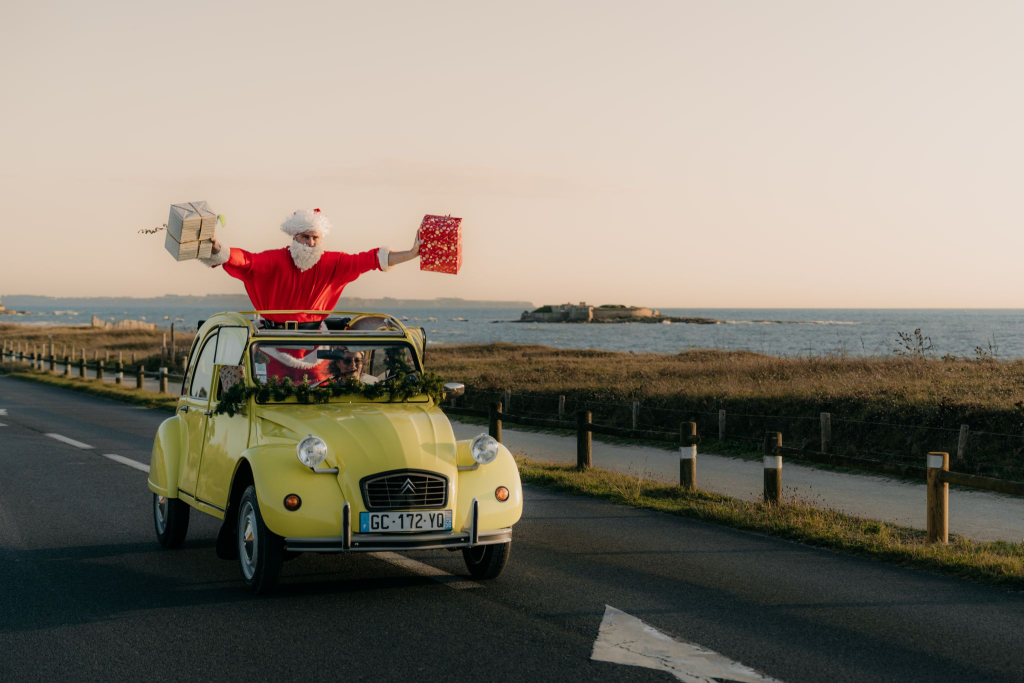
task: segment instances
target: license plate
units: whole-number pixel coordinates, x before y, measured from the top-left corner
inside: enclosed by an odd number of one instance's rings
[[[452,512],[448,510],[435,511],[403,512],[360,512],[360,533],[382,533],[428,531],[450,531],[452,527]]]

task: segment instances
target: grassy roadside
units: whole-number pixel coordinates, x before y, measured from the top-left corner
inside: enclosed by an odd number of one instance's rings
[[[173,413],[176,409],[178,397],[145,390],[141,390],[122,385],[110,384],[91,378],[66,377],[48,372],[28,369],[23,363],[0,363],[0,375],[11,378],[29,381],[111,399]]]
[[[802,543],[916,568],[935,571],[984,583],[1015,589],[1024,589],[1024,543],[978,542],[952,535],[949,545],[926,544],[924,532],[888,523],[868,520],[798,501],[775,506],[741,500],[705,491],[685,492],[682,488],[597,468],[580,473],[574,466],[539,461],[517,456],[522,480],[526,483],[557,491],[596,498],[619,504],[666,513],[798,541]]]
[[[461,405],[481,408],[511,392],[509,413],[551,418],[557,413],[559,396],[565,396],[565,414],[571,416],[578,410],[592,410],[594,422],[616,426],[630,426],[633,400],[639,403],[637,428],[675,432],[680,422],[696,422],[707,446],[709,436],[719,434],[719,410],[726,410],[726,437],[758,441],[766,431],[781,431],[785,445],[816,450],[821,443],[820,413],[830,413],[832,452],[920,466],[929,451],[959,452],[961,424],[970,426],[967,447],[952,465],[956,470],[1014,480],[1024,479],[1024,360],[1003,361],[983,356],[977,358],[931,357],[924,353],[870,358],[841,356],[782,358],[741,351],[692,350],[676,354],[627,353],[497,344],[431,347],[427,358],[432,370],[468,387]]]
[[[667,513],[790,539],[804,543],[908,566],[937,571],[955,576],[1016,589],[1024,588],[1024,543],[992,542],[981,543],[954,536],[947,546],[925,544],[924,532],[887,523],[867,520],[798,501],[775,507],[703,491],[688,494],[682,488],[596,468],[581,473],[571,465],[548,463],[517,456],[523,481],[541,487]],[[168,412],[175,411],[177,397],[103,383],[93,379],[70,378],[45,372],[29,370],[20,364],[1,363],[0,372],[3,376],[81,392]]]

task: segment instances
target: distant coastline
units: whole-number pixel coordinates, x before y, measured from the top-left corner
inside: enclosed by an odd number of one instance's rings
[[[184,296],[169,294],[158,297],[139,298],[135,297],[56,297],[33,295],[6,295],[3,300],[6,306],[30,310],[51,310],[64,308],[85,309],[96,306],[111,307],[148,307],[152,308],[213,307],[225,310],[247,310],[253,307],[246,294],[213,294],[202,296]],[[492,309],[499,308],[533,308],[532,302],[471,300],[455,298],[415,299],[342,297],[337,304],[338,310],[351,309],[379,309],[404,308],[409,309],[428,308]]]

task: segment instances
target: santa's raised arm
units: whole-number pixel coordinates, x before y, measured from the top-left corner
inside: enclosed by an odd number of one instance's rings
[[[213,242],[212,257],[200,261],[211,267],[222,266],[226,273],[241,280],[256,310],[333,310],[346,285],[370,270],[387,271],[390,267],[411,260],[419,255],[420,242],[418,234],[411,250],[398,252],[382,247],[355,254],[325,250],[324,240],[332,225],[318,208],[297,210],[282,223],[281,230],[293,239],[287,247],[255,253]],[[295,320],[304,328],[316,328],[325,315],[309,314],[271,315],[263,316],[270,324],[283,326],[286,320]]]

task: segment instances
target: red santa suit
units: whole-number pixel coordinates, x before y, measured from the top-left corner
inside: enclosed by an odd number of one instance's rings
[[[256,310],[333,310],[346,285],[370,270],[383,270],[379,260],[382,250],[375,249],[355,254],[325,251],[317,263],[307,270],[301,271],[294,263],[288,248],[253,253],[237,248],[231,248],[229,257],[223,265],[225,272],[242,281]],[[286,315],[265,315],[266,319],[276,322],[291,320],[302,322],[319,322],[326,315],[298,313]]]
[[[221,265],[228,274],[242,281],[255,310],[334,310],[346,285],[370,270],[388,270],[388,249],[384,247],[355,254],[324,251],[312,265],[303,264],[303,270],[298,267],[288,247],[255,253],[236,248],[222,247],[219,253],[201,261],[212,268]],[[328,361],[317,359],[315,350],[283,346],[278,348],[265,349],[268,376],[289,377],[297,383],[307,379],[312,384],[329,376]],[[330,231],[330,223],[319,209],[295,211],[281,226],[282,231],[292,236],[315,229],[323,237]],[[289,321],[304,322],[320,322],[326,314],[265,314],[267,320],[278,323]]]

